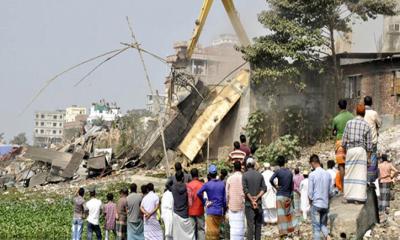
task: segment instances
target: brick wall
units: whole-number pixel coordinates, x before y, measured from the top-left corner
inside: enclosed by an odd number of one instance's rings
[[[358,102],[362,103],[365,96],[372,96],[374,103],[373,107],[382,115],[399,115],[400,111],[400,95],[397,95],[394,90],[395,71],[400,71],[400,60],[392,59],[388,59],[390,60],[376,61],[366,63],[349,65],[342,67],[344,80],[345,82],[348,76],[357,75],[362,75],[360,84],[361,96],[357,98],[349,99],[349,109],[353,111],[355,106]]]

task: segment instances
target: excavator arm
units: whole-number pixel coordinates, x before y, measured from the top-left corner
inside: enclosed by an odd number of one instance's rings
[[[187,59],[190,59],[193,53],[198,41],[205,23],[206,19],[208,15],[214,0],[204,0],[200,14],[196,21],[196,25],[191,39],[188,45],[186,56]],[[244,29],[237,12],[235,8],[232,0],[222,0],[222,2],[230,20],[233,27],[237,35],[242,46],[247,46],[251,43]]]

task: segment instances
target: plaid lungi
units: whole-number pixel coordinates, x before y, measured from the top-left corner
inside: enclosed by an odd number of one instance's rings
[[[367,154],[365,149],[361,147],[357,147],[348,149],[346,157],[346,164],[345,169],[344,184],[343,188],[344,192],[344,198],[347,200],[358,201],[362,202],[366,201],[367,197]]]
[[[127,238],[127,222],[125,221],[117,220],[116,223],[116,231],[117,239],[120,240],[126,240]]]
[[[295,231],[296,228],[298,223],[297,218],[294,216],[292,207],[292,201],[290,198],[282,196],[277,196],[276,204],[277,208],[278,222],[279,234],[282,236]]]
[[[385,211],[386,209],[386,208],[390,207],[390,191],[392,184],[393,183],[379,183],[380,196],[379,197],[379,210],[381,211]]]
[[[206,240],[219,240],[220,238],[220,224],[221,226],[223,219],[224,221],[224,216],[208,215],[206,217]]]
[[[301,212],[300,205],[300,194],[296,192],[293,192],[293,196],[294,210],[295,216],[298,218],[300,218],[302,214]]]

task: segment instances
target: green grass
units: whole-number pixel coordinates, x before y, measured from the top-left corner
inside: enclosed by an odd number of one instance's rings
[[[11,190],[6,193],[1,193],[0,198],[0,239],[69,239],[71,235],[71,228],[73,208],[72,203],[71,194],[60,194],[41,192],[29,192],[21,193],[15,190]],[[98,188],[98,197],[104,202],[106,202],[106,194],[113,191],[115,202],[119,197],[118,191],[124,186],[128,185],[124,183],[115,183],[102,188]],[[83,239],[86,239],[86,222],[83,234]],[[101,220],[101,228],[105,224]],[[85,199],[88,199],[88,195],[85,193]],[[102,233],[104,236],[104,232],[102,228]]]

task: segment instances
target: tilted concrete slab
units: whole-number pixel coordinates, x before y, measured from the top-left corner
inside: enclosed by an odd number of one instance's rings
[[[72,153],[59,152],[54,150],[41,148],[33,147],[27,147],[27,151],[25,152],[24,157],[31,159],[35,161],[40,161],[49,163],[53,164],[51,165],[60,169],[65,169],[72,157]]]
[[[192,91],[183,101],[178,104],[176,113],[164,124],[164,129],[165,143],[167,150],[171,149],[175,150],[181,142],[187,132],[188,132],[192,125],[191,125],[196,117],[196,112],[202,102],[202,96],[206,96],[208,94],[208,90],[201,81],[198,81],[195,88],[199,91]],[[157,165],[164,158],[163,145],[161,138],[159,129],[157,129],[151,139],[146,145],[139,158],[141,162],[145,164],[147,169],[149,169]]]
[[[80,165],[83,160],[85,153],[83,150],[79,150],[73,154],[71,159],[68,164],[65,168],[61,173],[60,176],[63,177],[67,178],[71,178],[75,175],[74,174],[78,169]]]
[[[207,140],[209,136],[230,110],[240,98],[245,89],[249,86],[250,78],[250,74],[248,70],[242,70],[237,76],[230,81],[208,105],[195,122],[192,127],[179,146],[178,148],[191,162],[195,158],[199,151]]]
[[[88,168],[91,169],[101,170],[106,168],[106,159],[105,155],[101,156],[95,157],[88,159],[87,164]]]
[[[48,172],[42,172],[38,173],[31,178],[30,179],[29,183],[29,187],[32,187],[43,184],[47,182],[47,178],[49,174]]]

